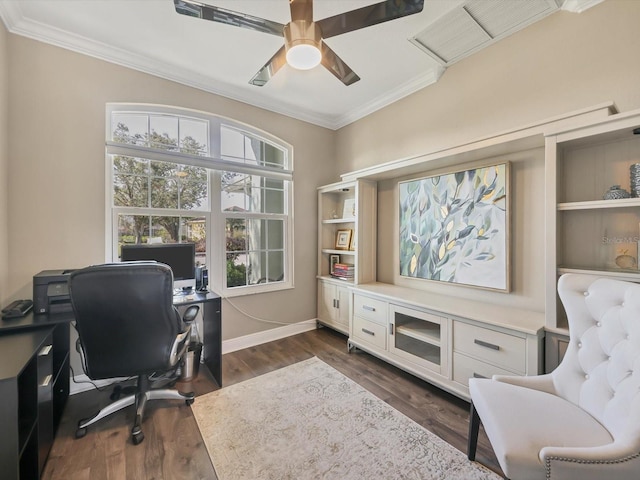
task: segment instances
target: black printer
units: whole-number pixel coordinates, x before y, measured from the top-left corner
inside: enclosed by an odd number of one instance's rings
[[[72,311],[68,285],[69,274],[74,270],[45,270],[33,276],[33,294],[34,312],[37,314],[51,314],[68,312]]]

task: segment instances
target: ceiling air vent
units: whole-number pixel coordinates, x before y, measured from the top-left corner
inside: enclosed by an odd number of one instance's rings
[[[561,0],[469,0],[459,7],[444,15],[415,36],[409,39],[413,44],[445,66],[449,66],[461,59],[533,23],[558,10]]]

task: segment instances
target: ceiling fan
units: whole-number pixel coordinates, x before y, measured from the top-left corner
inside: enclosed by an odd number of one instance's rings
[[[285,25],[280,23],[191,0],[174,0],[176,11],[180,14],[258,31],[284,37],[285,43],[273,56],[254,76],[248,83],[257,86],[264,86],[285,63],[299,69],[311,69],[320,63],[347,86],[361,79],[323,40],[334,36],[421,12],[423,8],[424,0],[388,0],[313,22],[313,0],[289,0],[291,16],[291,21]]]

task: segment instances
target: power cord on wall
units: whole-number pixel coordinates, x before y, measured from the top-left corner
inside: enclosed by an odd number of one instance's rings
[[[221,294],[221,298],[227,301],[229,305],[230,305],[236,310],[247,317],[260,322],[265,323],[278,325],[289,326],[293,324],[289,322],[282,322],[261,318],[250,314],[243,310],[232,302],[229,297],[222,295]]]

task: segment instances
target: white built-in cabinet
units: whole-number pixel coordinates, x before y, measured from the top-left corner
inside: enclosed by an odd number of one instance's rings
[[[344,333],[348,333],[349,325],[350,291],[345,285],[341,285],[329,280],[318,280],[318,320],[322,323]]]
[[[350,293],[346,286],[374,281],[376,273],[376,229],[377,183],[364,180],[355,180],[323,186],[318,189],[318,262],[317,266],[318,292],[317,319],[321,323],[348,335],[349,329]],[[331,258],[339,256],[340,263],[352,265],[353,278],[339,278],[331,275]],[[336,242],[339,231],[350,231],[351,238],[345,248],[337,248]]]
[[[348,346],[364,350],[464,398],[468,398],[468,378],[502,374],[533,375],[552,370],[561,359],[568,344],[567,321],[557,296],[557,280],[562,273],[577,272],[640,282],[638,242],[640,235],[640,198],[603,200],[604,193],[614,184],[630,191],[630,167],[640,159],[640,111],[618,114],[613,103],[609,102],[448,149],[378,165],[342,175],[342,182],[318,188],[318,317],[320,322],[349,335]],[[448,166],[475,162],[545,147],[545,185],[540,185],[540,202],[544,202],[544,217],[539,227],[544,233],[544,305],[533,309],[510,307],[468,300],[459,295],[448,297],[431,293],[425,288],[420,290],[376,282],[376,223],[377,181],[404,178]],[[330,276],[330,256],[336,253],[342,261],[354,264],[354,278],[350,281],[338,280]],[[338,229],[352,229],[355,237],[352,251],[335,250],[335,237]],[[345,201],[356,208],[353,214],[344,211]],[[516,272],[516,276],[526,276],[528,272]]]
[[[520,375],[535,375],[541,373],[543,364],[542,346],[544,314],[540,312],[525,311],[457,298],[449,297],[382,283],[372,283],[350,287],[353,293],[353,307],[348,346],[366,351],[462,398],[469,399],[468,380],[474,377],[490,377],[495,374]]]

